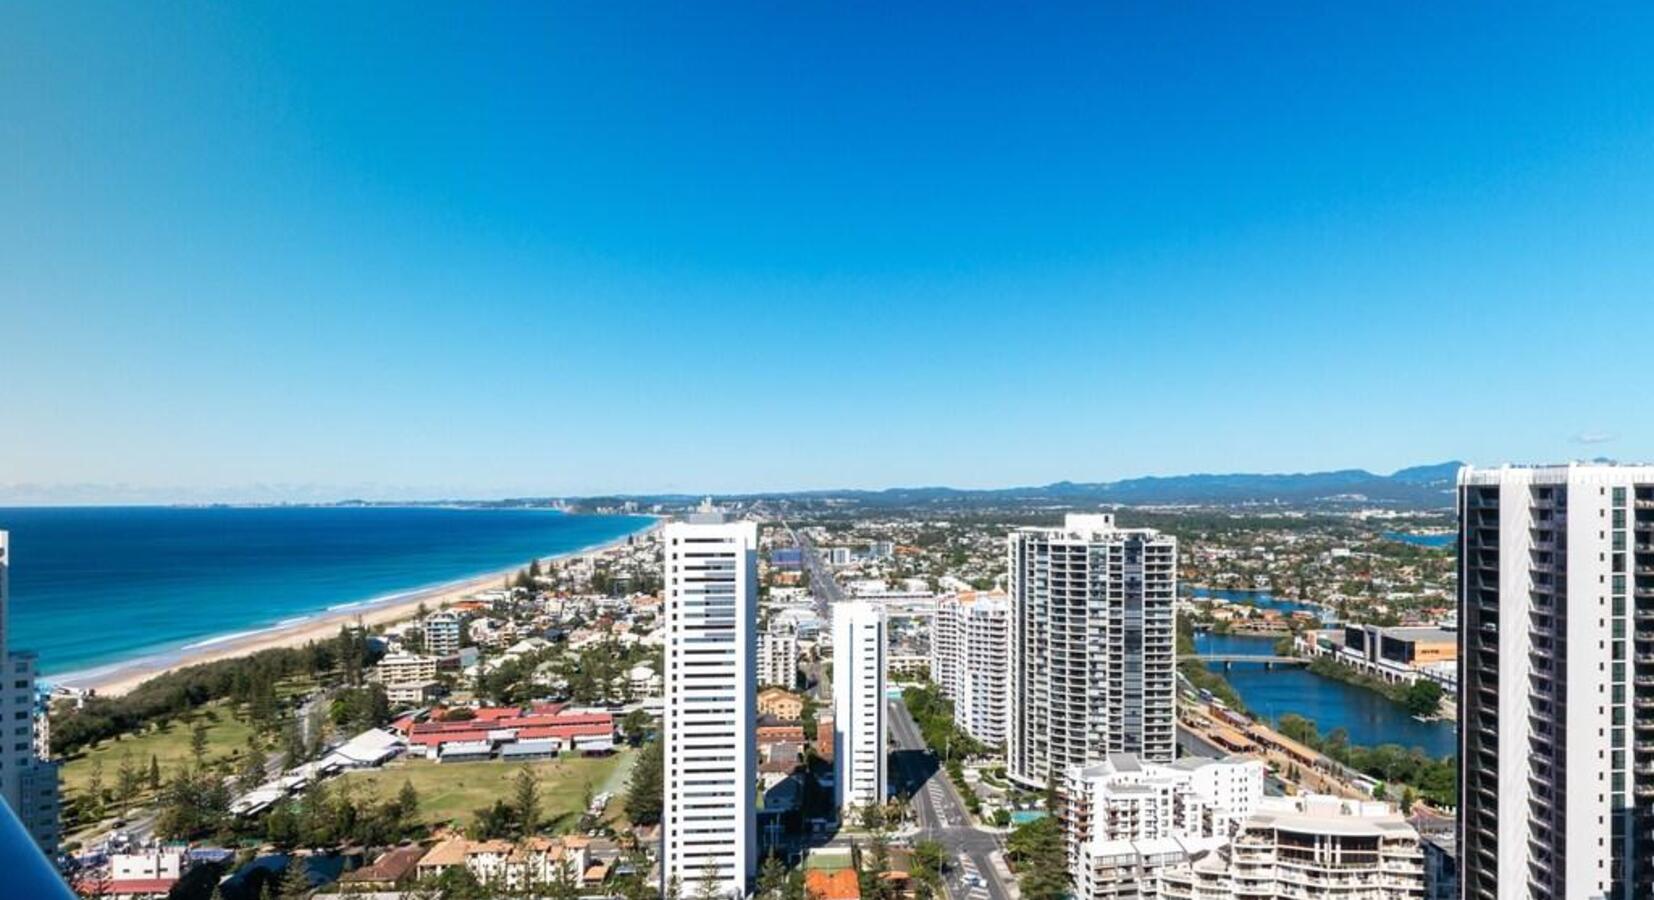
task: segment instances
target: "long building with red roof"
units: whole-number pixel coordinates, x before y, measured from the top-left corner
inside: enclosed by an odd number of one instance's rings
[[[434,717],[430,721],[406,723],[408,744],[435,750],[448,743],[488,742],[492,743],[554,739],[566,746],[592,746],[613,740],[615,729],[614,717],[608,712],[563,712],[560,704],[547,704],[527,710],[514,707],[486,707],[475,710],[473,718],[449,721]]]

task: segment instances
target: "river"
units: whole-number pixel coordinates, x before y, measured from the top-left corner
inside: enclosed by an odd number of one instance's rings
[[[1210,667],[1224,675],[1253,713],[1272,722],[1291,712],[1312,720],[1323,735],[1339,727],[1346,729],[1352,744],[1370,746],[1392,743],[1408,748],[1418,747],[1436,758],[1457,753],[1456,727],[1450,722],[1420,722],[1380,693],[1314,674],[1300,667],[1264,668],[1260,665],[1236,665],[1226,672],[1216,663]],[[1277,638],[1199,633],[1194,638],[1198,653],[1272,654]]]
[[[1192,588],[1191,599],[1197,602],[1204,600],[1217,599],[1233,603],[1250,605],[1255,607],[1289,614],[1301,611],[1307,611],[1321,617],[1323,621],[1329,621],[1334,614],[1331,609],[1312,603],[1274,596],[1268,592],[1201,588]]]

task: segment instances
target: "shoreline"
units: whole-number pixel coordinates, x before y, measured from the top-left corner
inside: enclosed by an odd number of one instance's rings
[[[394,624],[412,618],[422,604],[433,610],[459,601],[475,593],[495,587],[524,568],[526,562],[501,570],[423,587],[414,588],[356,602],[344,601],[303,617],[252,630],[205,637],[182,646],[126,661],[41,678],[55,687],[94,692],[96,696],[111,697],[124,695],[151,678],[191,666],[249,655],[267,649],[299,647],[309,642],[334,637],[341,626],[359,622],[365,627]],[[636,538],[646,536],[662,527],[662,519],[655,516],[655,521],[639,530],[599,544],[536,558],[541,564],[603,554]]]

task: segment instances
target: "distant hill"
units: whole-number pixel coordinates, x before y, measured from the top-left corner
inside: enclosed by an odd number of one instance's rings
[[[1359,469],[1289,474],[1199,474],[1136,478],[1110,482],[1080,483],[1065,481],[1045,485],[996,489],[959,489],[939,486],[857,490],[783,492],[725,496],[742,500],[844,500],[867,506],[902,507],[957,505],[1041,505],[1108,504],[1139,505],[1230,505],[1278,503],[1285,505],[1347,505],[1365,502],[1411,509],[1441,509],[1453,506],[1453,489],[1459,461],[1406,468],[1386,476]],[[674,503],[684,498],[633,497],[641,501]]]
[[[1270,503],[1292,506],[1346,506],[1365,503],[1417,510],[1445,510],[1453,505],[1452,489],[1462,463],[1451,462],[1407,468],[1384,476],[1358,468],[1277,476],[1235,472],[1230,475],[1175,475],[1086,483],[1059,481],[1048,485],[970,490],[932,486],[878,490],[794,491],[718,496],[718,500],[755,500],[846,501],[862,506],[955,506],[1120,505],[1143,506],[1190,505],[1222,506]],[[610,496],[581,499],[582,506],[631,500],[676,506],[701,496],[667,496]]]

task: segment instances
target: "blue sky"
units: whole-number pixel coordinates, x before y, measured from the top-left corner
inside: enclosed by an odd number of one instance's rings
[[[1381,470],[1457,457],[1479,462],[1653,457],[1646,343],[1654,328],[1654,26],[1649,11],[1246,5],[1170,4],[1112,11],[941,6],[470,6],[398,10],[326,5],[7,4],[0,12],[0,500],[689,491],[940,484],[990,486],[1204,471]]]

